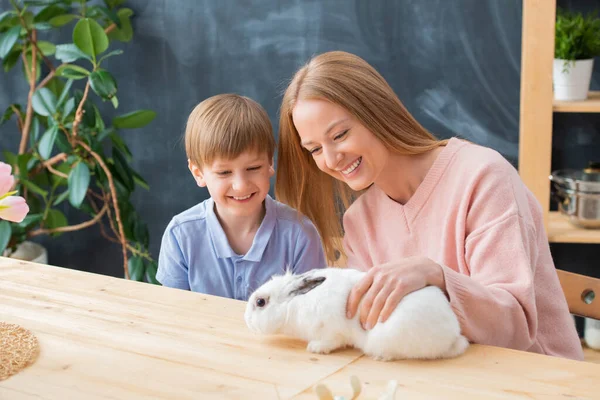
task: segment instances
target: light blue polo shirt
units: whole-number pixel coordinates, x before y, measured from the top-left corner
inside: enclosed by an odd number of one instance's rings
[[[245,255],[238,255],[232,249],[214,211],[214,201],[210,198],[175,216],[168,225],[162,239],[156,279],[165,286],[241,300],[247,300],[254,290],[277,274],[284,274],[286,267],[299,274],[312,269],[326,267],[326,262],[319,234],[313,224],[305,217],[300,218],[294,209],[267,196],[265,200],[266,213],[249,250]]]

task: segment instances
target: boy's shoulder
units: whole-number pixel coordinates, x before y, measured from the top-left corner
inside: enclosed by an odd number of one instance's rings
[[[213,201],[209,198],[175,215],[171,220],[166,230],[171,230],[177,227],[188,225],[190,223],[197,223],[194,225],[200,224],[202,225],[206,223],[207,216],[210,210],[213,205]]]
[[[275,217],[278,223],[282,223],[290,227],[314,227],[310,219],[305,216],[301,214],[296,210],[291,207],[272,198],[268,195],[267,201],[270,201],[274,209],[275,213]]]

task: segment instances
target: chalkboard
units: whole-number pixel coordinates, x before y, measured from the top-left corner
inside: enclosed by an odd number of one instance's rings
[[[113,58],[105,66],[119,79],[119,113],[141,108],[155,109],[158,115],[153,123],[144,128],[127,132],[125,139],[134,154],[134,168],[142,173],[150,185],[150,192],[139,188],[133,202],[150,228],[152,255],[158,257],[161,236],[171,217],[207,197],[207,191],[197,187],[188,171],[181,140],[187,115],[198,102],[217,93],[233,92],[252,97],[266,108],[276,131],[278,126],[278,110],[282,93],[291,76],[311,55],[330,50],[345,50],[359,55],[376,67],[419,121],[440,138],[458,136],[497,149],[516,167],[518,153],[522,2],[517,0],[300,0],[292,1],[222,0],[131,0],[126,3],[135,13],[133,20],[134,40],[121,46],[125,55]],[[122,277],[120,247],[102,239],[97,226],[84,231],[54,239],[39,238],[49,248],[50,264]],[[596,129],[600,120],[594,115],[555,116],[556,136],[554,166],[583,167],[586,160],[600,153],[600,140]],[[27,92],[20,70],[0,75],[0,110],[16,100],[24,102]],[[0,147],[14,150],[18,144],[13,123],[1,126]],[[559,4],[584,10],[598,6],[598,1],[559,2]],[[69,25],[55,40],[69,41]],[[560,247],[555,250],[568,260],[569,247]],[[108,115],[116,113],[107,103],[101,110]],[[599,84],[597,62],[592,87]],[[8,0],[0,0],[1,9],[8,9]]]

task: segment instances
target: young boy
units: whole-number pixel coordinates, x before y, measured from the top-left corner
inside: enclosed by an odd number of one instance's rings
[[[222,94],[205,100],[195,107],[188,119],[185,135],[185,143],[189,169],[198,185],[207,188],[212,197],[173,217],[163,236],[156,279],[165,286],[247,301],[253,291],[276,274],[282,274],[289,268],[296,274],[315,268],[324,268],[326,263],[320,237],[314,225],[291,208],[269,197],[270,179],[274,174],[273,161],[275,142],[270,121],[266,112],[259,104],[248,98],[233,94]]]

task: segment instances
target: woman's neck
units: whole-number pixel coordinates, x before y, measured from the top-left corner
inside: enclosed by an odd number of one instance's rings
[[[385,167],[374,183],[389,197],[393,200],[401,204],[406,204],[418,189],[443,148],[441,146],[421,154],[413,155],[408,155],[390,154]]]

